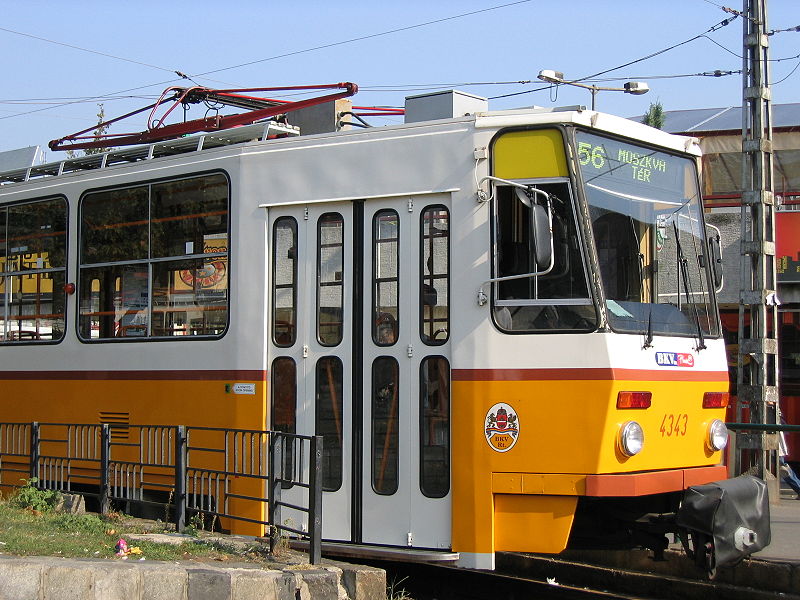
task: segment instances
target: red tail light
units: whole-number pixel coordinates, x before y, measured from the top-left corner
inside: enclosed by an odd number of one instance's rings
[[[729,403],[729,392],[705,392],[703,398],[703,402],[702,404],[703,408],[727,408]]]
[[[651,392],[631,391],[619,391],[616,405],[617,409],[645,409],[650,407],[652,394]]]

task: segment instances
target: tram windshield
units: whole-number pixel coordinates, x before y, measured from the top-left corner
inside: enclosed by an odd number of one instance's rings
[[[694,162],[687,158],[579,131],[576,136],[580,167],[589,208],[609,324],[615,331],[656,335],[699,336],[701,347],[703,335],[718,336],[718,326],[713,306],[701,205]]]

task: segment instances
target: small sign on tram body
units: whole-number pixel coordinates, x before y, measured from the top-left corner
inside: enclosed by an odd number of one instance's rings
[[[231,389],[234,394],[255,395],[255,387],[256,387],[254,383],[234,383]]]

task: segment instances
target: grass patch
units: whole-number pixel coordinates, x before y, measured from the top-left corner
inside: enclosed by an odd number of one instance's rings
[[[120,537],[125,538],[127,533],[141,533],[124,524],[124,519],[105,519],[95,514],[74,515],[21,507],[11,499],[7,501],[0,501],[0,553],[25,556],[49,556],[118,559],[115,555],[115,545]],[[175,546],[167,544],[128,540],[129,546],[138,546],[143,554],[130,556],[129,560],[145,559],[166,561],[187,560],[219,561],[242,560],[241,556],[202,544],[190,542]]]

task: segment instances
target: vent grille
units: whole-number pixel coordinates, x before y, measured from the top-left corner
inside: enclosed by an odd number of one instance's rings
[[[99,412],[99,423],[109,425],[110,436],[112,440],[127,440],[129,434],[130,414],[125,412]]]

